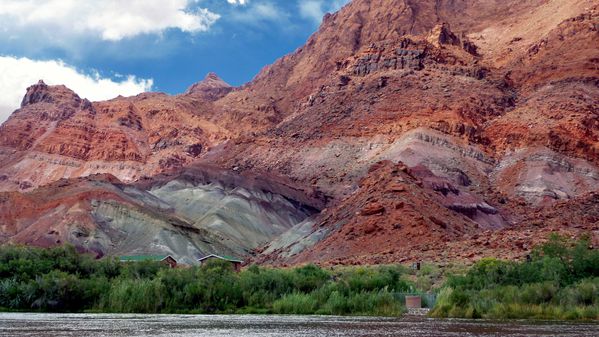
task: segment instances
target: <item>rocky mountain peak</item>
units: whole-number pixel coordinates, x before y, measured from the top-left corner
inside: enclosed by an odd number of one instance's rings
[[[63,85],[47,85],[43,80],[39,80],[37,83],[28,87],[21,103],[21,107],[19,115],[23,116],[25,115],[34,116],[39,120],[44,120],[55,121],[68,119],[78,111],[87,111],[93,114],[94,110],[92,103],[89,100],[80,98],[74,91]]]
[[[21,107],[23,107],[30,104],[34,104],[40,102],[45,102],[52,103],[52,98],[49,92],[48,85],[44,81],[40,79],[37,84],[31,85],[33,86],[28,87],[25,95],[21,103]]]
[[[21,105],[22,108],[26,106],[38,103],[58,103],[73,102],[73,106],[79,106],[82,100],[75,92],[63,85],[51,86],[47,85],[41,78],[37,83],[27,88],[26,93],[22,100]]]
[[[223,80],[214,72],[209,72],[202,81],[196,83],[189,87],[185,93],[186,94],[198,94],[207,98],[216,99],[220,98],[225,94],[232,90],[232,86],[227,83]]]
[[[202,82],[202,83],[221,87],[230,87],[230,85],[220,78],[217,74],[213,72],[208,72]]]

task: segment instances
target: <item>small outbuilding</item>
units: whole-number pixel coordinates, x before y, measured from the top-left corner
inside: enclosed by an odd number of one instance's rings
[[[152,261],[159,262],[163,263],[167,265],[171,268],[177,268],[177,261],[170,255],[135,255],[133,256],[122,256],[119,258],[120,262],[133,262]]]
[[[211,254],[198,259],[199,264],[202,265],[212,260],[221,260],[226,261],[230,263],[235,271],[238,272],[241,270],[241,266],[243,262],[243,261],[234,257],[233,257],[222,255]]]
[[[411,309],[420,309],[422,306],[422,300],[421,296],[405,296],[405,300],[406,308]]]

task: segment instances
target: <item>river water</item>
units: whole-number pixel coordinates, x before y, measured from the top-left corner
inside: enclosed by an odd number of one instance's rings
[[[288,337],[346,336],[350,337],[409,336],[515,336],[521,337],[536,336],[550,336],[595,337],[599,336],[599,323],[589,323],[522,321],[444,320],[410,317],[398,319],[358,317],[302,316],[262,316],[246,315],[216,316],[194,315],[145,315],[129,314],[125,315],[105,314],[52,314],[0,313],[0,336],[21,337],[70,337],[75,336],[94,337],[99,336],[114,337],[137,336],[188,337],[195,336]]]

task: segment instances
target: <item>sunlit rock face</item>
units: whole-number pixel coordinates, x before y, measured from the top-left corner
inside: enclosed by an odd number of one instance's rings
[[[0,175],[4,177],[0,183],[0,191],[28,190],[64,178],[75,178],[101,173],[109,173],[125,182],[132,182],[141,178],[178,169],[189,164],[205,153],[212,146],[228,140],[230,132],[219,126],[217,120],[212,121],[214,110],[212,101],[233,89],[213,74],[192,87],[188,93],[176,97],[160,93],[145,93],[132,97],[120,97],[104,102],[90,102],[81,98],[71,90],[63,86],[49,86],[41,82],[28,88],[22,104],[0,128]]]

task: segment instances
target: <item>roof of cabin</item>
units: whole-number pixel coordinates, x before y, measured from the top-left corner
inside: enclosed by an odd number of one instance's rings
[[[136,262],[141,261],[162,261],[170,257],[171,258],[176,261],[172,256],[168,255],[135,255],[133,256],[120,256],[119,259],[121,261],[132,261]]]
[[[224,260],[231,262],[235,262],[242,263],[243,261],[237,258],[230,256],[222,255],[210,254],[208,255],[198,259],[198,261],[202,261],[212,257]]]

